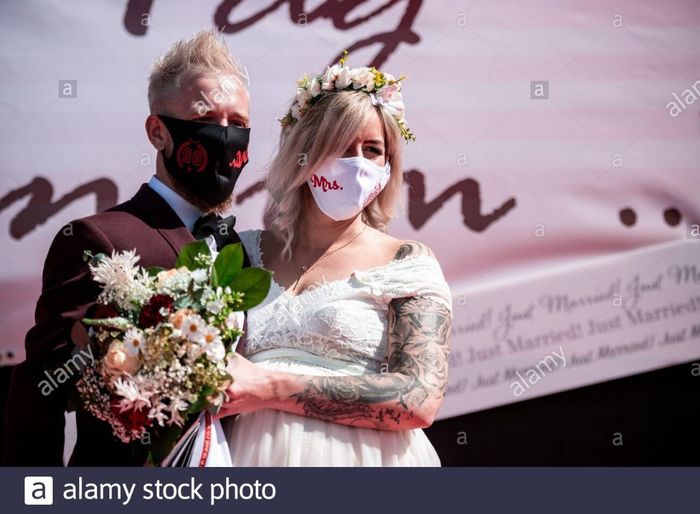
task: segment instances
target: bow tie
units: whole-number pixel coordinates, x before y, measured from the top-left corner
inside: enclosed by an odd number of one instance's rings
[[[218,251],[222,249],[226,244],[238,242],[240,240],[234,230],[236,220],[236,216],[230,216],[223,218],[217,214],[212,213],[196,219],[192,232],[193,236],[197,239],[204,239],[209,236],[213,236],[216,242]]]

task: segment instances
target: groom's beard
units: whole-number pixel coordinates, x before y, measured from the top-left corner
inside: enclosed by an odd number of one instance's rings
[[[212,208],[210,212],[221,215],[227,213],[233,204],[234,199],[233,192],[227,199],[221,202]]]
[[[233,204],[234,195],[233,191],[229,197],[219,203],[213,204],[190,192],[186,186],[175,176],[165,169],[169,177],[177,188],[177,191],[182,197],[201,211],[206,214],[213,213],[222,215],[227,212]]]

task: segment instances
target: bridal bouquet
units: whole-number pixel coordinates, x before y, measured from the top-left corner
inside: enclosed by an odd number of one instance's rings
[[[189,416],[196,416],[208,409],[217,410],[226,399],[226,390],[232,379],[226,368],[227,357],[233,352],[241,332],[239,315],[263,301],[269,289],[271,273],[261,268],[243,268],[243,250],[240,243],[226,245],[214,260],[205,241],[196,241],[182,248],[174,269],[144,268],[137,265],[139,257],[134,251],[115,252],[111,255],[85,253],[93,279],[102,287],[92,317],[81,320],[89,326],[90,344],[95,345],[97,358],[85,368],[76,386],[85,409],[99,419],[109,423],[115,436],[125,443],[138,440],[149,446],[149,463],[160,464],[180,438]]]

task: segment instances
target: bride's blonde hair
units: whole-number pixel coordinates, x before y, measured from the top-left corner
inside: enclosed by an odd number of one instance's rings
[[[374,106],[366,93],[357,91],[332,91],[324,94],[300,120],[283,128],[279,148],[270,166],[266,180],[266,187],[270,194],[265,210],[265,218],[271,225],[273,231],[283,243],[282,258],[289,260],[292,254],[291,246],[295,233],[303,216],[303,209],[311,195],[307,185],[308,179],[329,160],[341,157],[363,127],[378,113],[383,128],[385,147],[385,158],[391,167],[391,176],[386,186],[362,211],[363,220],[372,227],[384,231],[389,221],[394,215],[402,184],[402,158],[401,133],[395,119],[378,106]]]

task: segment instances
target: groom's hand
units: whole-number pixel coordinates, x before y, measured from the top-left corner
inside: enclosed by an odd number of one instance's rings
[[[233,380],[231,384],[227,389],[228,400],[223,405],[216,417],[220,418],[245,412],[250,412],[265,408],[271,408],[275,404],[276,398],[272,373],[250,361],[238,353],[234,353],[228,362],[227,369]]]

